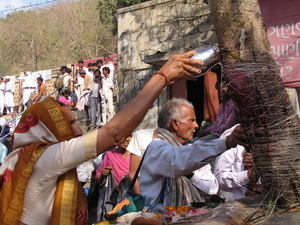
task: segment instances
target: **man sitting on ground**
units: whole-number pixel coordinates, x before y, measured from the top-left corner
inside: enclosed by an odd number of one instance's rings
[[[158,138],[151,142],[144,154],[144,159],[141,166],[140,183],[140,191],[145,200],[145,205],[148,206],[160,203],[164,205],[173,206],[188,205],[192,202],[204,202],[203,198],[192,184],[192,172],[208,164],[215,157],[221,154],[226,150],[239,144],[246,146],[245,142],[246,138],[244,133],[241,127],[237,127],[226,139],[218,139],[206,142],[199,140],[190,145],[186,145],[191,141],[198,126],[193,106],[191,103],[183,99],[173,99],[164,105],[159,113],[158,120]]]
[[[228,150],[216,158],[215,171],[214,170],[215,175],[218,180],[220,188],[220,195],[227,194],[223,192],[227,192],[232,193],[233,196],[232,199],[237,199],[242,198],[248,195],[252,195],[260,193],[261,189],[261,185],[259,181],[259,177],[257,172],[254,166],[253,159],[251,154],[247,152],[243,146],[237,145],[237,146]],[[231,133],[236,126],[234,126],[223,133],[220,138],[223,139]]]

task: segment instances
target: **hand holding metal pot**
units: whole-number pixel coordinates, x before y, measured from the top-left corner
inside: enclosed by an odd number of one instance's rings
[[[203,65],[199,66],[194,66],[201,70],[201,73],[197,75],[190,77],[198,77],[203,75],[207,72],[214,66],[218,64],[220,64],[220,59],[218,54],[214,46],[211,45],[207,47],[202,49],[196,50],[196,54],[191,57],[193,59],[203,60]]]

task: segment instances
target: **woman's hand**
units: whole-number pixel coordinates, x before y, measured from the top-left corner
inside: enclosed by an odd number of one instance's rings
[[[108,166],[105,167],[104,166],[101,172],[101,176],[108,176],[110,172],[113,168]]]
[[[169,84],[171,84],[178,80],[187,76],[197,75],[198,74],[202,71],[193,66],[196,65],[203,65],[203,61],[195,59],[191,59],[190,57],[197,53],[193,50],[188,52],[172,56],[169,61],[167,61],[164,65],[159,71],[163,72],[168,78],[169,82]]]

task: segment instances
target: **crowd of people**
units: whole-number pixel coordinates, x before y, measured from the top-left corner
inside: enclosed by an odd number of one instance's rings
[[[232,193],[232,199],[244,197],[249,194],[258,193],[259,187],[259,178],[253,165],[251,154],[246,151],[248,147],[243,129],[235,120],[217,132],[219,136],[206,140],[196,139],[198,126],[193,105],[185,99],[172,99],[165,104],[159,112],[156,129],[150,129],[134,131],[163,89],[168,85],[188,76],[201,73],[195,66],[204,64],[201,60],[191,59],[196,51],[192,51],[173,56],[156,72],[142,90],[123,108],[115,116],[113,105],[113,97],[115,84],[112,65],[106,57],[103,62],[97,61],[97,68],[84,68],[82,60],[78,64],[76,80],[70,76],[71,71],[66,67],[61,67],[61,73],[57,78],[63,77],[63,87],[57,83],[59,94],[56,99],[49,97],[43,99],[46,94],[41,86],[32,99],[32,105],[26,109],[15,128],[12,143],[12,150],[3,161],[0,170],[0,224],[65,224],[66,220],[70,224],[91,224],[104,219],[104,215],[113,208],[108,203],[115,189],[123,185],[123,191],[138,174],[138,179],[132,183],[132,195],[142,195],[145,205],[153,209],[159,204],[174,206],[189,205],[194,202],[205,202],[209,196]],[[75,100],[75,107],[86,112],[86,119],[90,119],[90,126],[102,126],[84,135],[76,123],[76,119],[70,109]],[[73,81],[77,100],[72,99],[70,88]],[[215,160],[215,168],[211,168],[209,163]],[[224,116],[220,109],[217,116]],[[97,197],[88,198],[92,195]]]
[[[70,101],[69,105],[71,105],[78,110],[86,112],[84,120],[90,121],[88,127],[98,127],[103,126],[115,115],[114,102],[114,96],[116,96],[117,82],[115,74],[115,67],[109,56],[107,55],[100,59],[93,63],[89,63],[88,67],[84,67],[84,61],[82,60],[78,61],[78,65],[75,73],[77,75],[73,78],[71,75],[71,69],[66,66],[62,66],[56,79],[55,86],[58,90],[58,95],[63,96],[68,99],[67,100],[61,99],[67,102],[69,97]],[[74,90],[70,91],[73,83]],[[59,83],[60,79],[62,83]]]
[[[84,60],[79,61],[75,71],[75,77],[72,76],[72,70],[66,66],[62,66],[54,82],[54,86],[57,90],[57,97],[66,104],[69,104],[73,109],[84,110],[85,112],[85,116],[84,120],[90,121],[89,127],[97,127],[105,125],[115,114],[114,106],[117,86],[117,80],[115,74],[115,67],[109,56],[107,55],[93,63],[89,63],[88,67],[84,67]],[[47,88],[41,75],[37,77],[32,74],[29,70],[18,77],[21,89],[18,110],[14,111],[15,105],[14,100],[15,86],[15,82],[10,76],[0,77],[0,115],[5,114],[9,116],[25,111],[27,107],[44,99],[48,96]],[[12,128],[10,132],[14,132]]]
[[[88,67],[84,67],[84,61],[80,60],[76,68],[74,78],[72,75],[72,70],[66,66],[62,66],[54,82],[54,86],[57,91],[56,95],[58,100],[71,107],[76,110],[84,110],[86,115],[83,120],[91,121],[87,127],[100,127],[106,124],[114,115],[114,105],[113,98],[116,92],[116,77],[114,76],[115,68],[109,56],[107,55],[93,63],[89,63]],[[20,99],[18,109],[14,111],[16,107],[14,101],[15,85],[15,80],[11,80],[10,75],[0,79],[0,119],[1,117],[0,131],[1,163],[5,157],[10,151],[11,134],[13,133],[17,123],[20,119],[21,115],[29,106],[45,99],[49,95],[41,73],[37,77],[29,71],[22,73],[18,78],[20,85]]]

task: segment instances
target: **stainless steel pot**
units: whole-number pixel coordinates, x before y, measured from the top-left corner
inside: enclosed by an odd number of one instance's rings
[[[190,77],[198,77],[203,75],[207,72],[214,66],[218,64],[220,64],[220,60],[219,55],[216,50],[214,46],[211,45],[207,47],[202,49],[196,50],[196,54],[190,58],[202,60],[204,64],[201,66],[194,66],[201,70],[201,73],[197,75]]]

